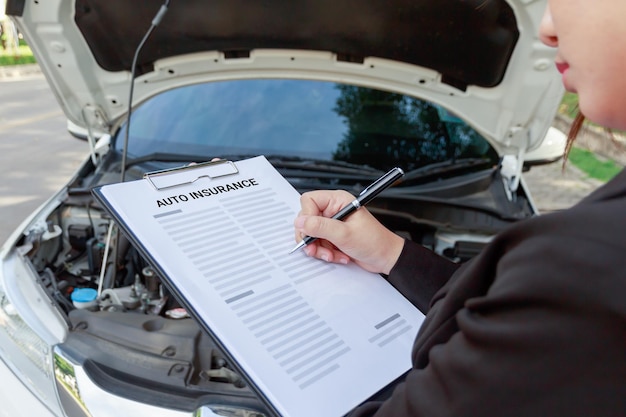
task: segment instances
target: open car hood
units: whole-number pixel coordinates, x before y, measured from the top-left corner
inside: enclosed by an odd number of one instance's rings
[[[238,0],[190,0],[170,2],[166,0],[51,0],[35,2],[7,0],[7,11],[27,40],[70,122],[104,132],[118,125],[127,113],[133,56],[156,14],[166,1],[167,12],[146,42],[137,59],[133,106],[160,92],[184,85],[215,80],[258,78],[301,78],[341,82],[410,94],[439,104],[450,111],[450,117],[461,117],[489,140],[500,154],[520,155],[538,147],[551,123],[562,95],[560,77],[553,64],[554,51],[541,43],[536,35],[546,1],[522,0],[394,0],[384,2],[359,0],[302,0],[253,2]]]

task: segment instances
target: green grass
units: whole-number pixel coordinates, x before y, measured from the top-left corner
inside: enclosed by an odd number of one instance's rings
[[[30,64],[37,63],[29,47],[21,42],[17,53],[12,49],[3,50],[0,46],[0,66],[17,65]]]
[[[622,168],[620,165],[611,160],[601,160],[593,153],[591,151],[576,147],[572,147],[568,157],[568,161],[588,175],[589,177],[597,179],[603,182],[606,182],[614,177]]]
[[[564,95],[558,110],[560,114],[566,115],[571,118],[575,117],[578,111],[578,98],[577,94],[566,92]]]

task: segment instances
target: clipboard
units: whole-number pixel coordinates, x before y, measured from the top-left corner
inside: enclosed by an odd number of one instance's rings
[[[235,162],[220,160],[145,174],[144,179],[96,187],[93,194],[141,254],[155,269],[167,287],[220,348],[231,365],[263,403],[271,416],[294,417],[340,417],[396,380],[411,368],[410,354],[415,336],[425,316],[379,275],[366,272],[353,264],[345,265],[328,264],[299,253],[288,254],[294,242],[292,222],[299,210],[299,194],[263,156]],[[386,366],[367,369],[378,357]]]

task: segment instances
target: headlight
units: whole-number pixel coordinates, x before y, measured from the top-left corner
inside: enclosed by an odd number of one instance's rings
[[[47,378],[50,378],[50,361],[49,346],[30,329],[24,322],[17,312],[14,306],[9,300],[1,287],[0,289],[0,327],[4,333],[22,353],[35,367],[37,370]],[[4,353],[4,342],[0,348]]]
[[[62,415],[57,398],[52,371],[51,354],[50,344],[41,338],[27,323],[19,312],[17,305],[10,299],[7,289],[7,285],[14,285],[5,281],[4,268],[6,264],[0,261],[0,357],[12,371],[34,395],[54,413],[58,415]],[[25,300],[20,300],[20,305],[24,305],[30,308],[38,302],[29,303]],[[11,387],[4,387],[2,395],[11,395]],[[17,273],[11,278],[19,279],[25,276],[18,277]],[[16,288],[15,293],[21,295],[20,289]],[[11,270],[16,272],[17,268]]]

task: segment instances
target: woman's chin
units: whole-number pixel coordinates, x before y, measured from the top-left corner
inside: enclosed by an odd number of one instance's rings
[[[585,105],[584,101],[580,101],[580,95],[579,97],[579,107],[580,111],[588,121],[592,122],[602,127],[617,130],[626,130],[626,115],[623,111],[621,113],[619,108],[605,108],[603,109],[596,105],[591,106]]]

